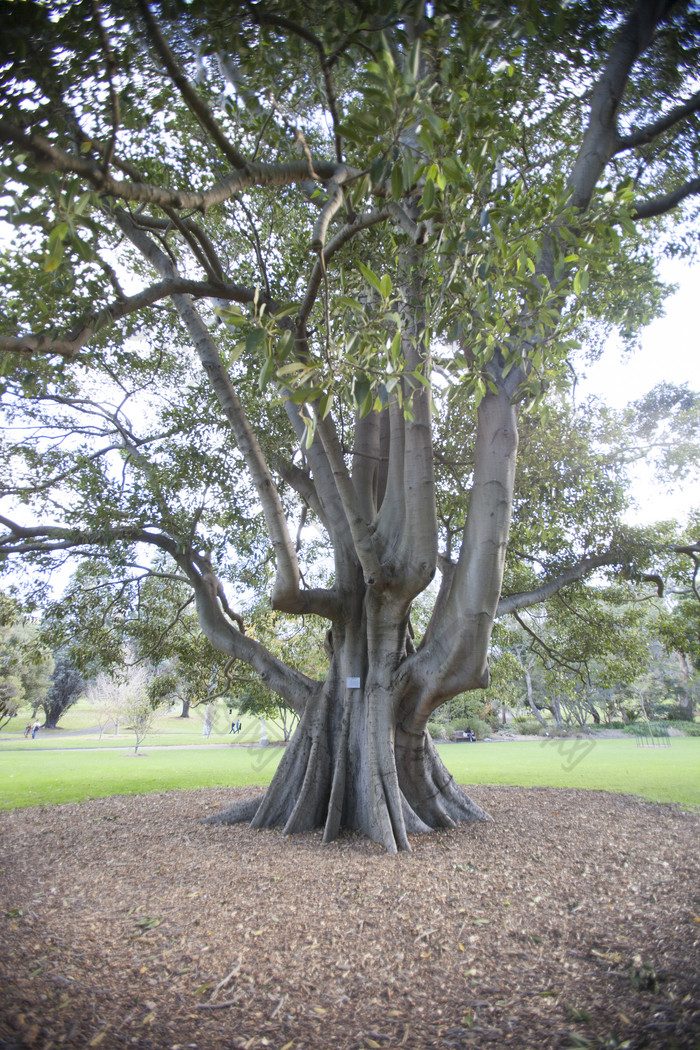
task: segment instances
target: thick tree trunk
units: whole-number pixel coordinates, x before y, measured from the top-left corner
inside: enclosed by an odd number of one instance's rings
[[[181,713],[179,717],[184,719],[189,717],[190,705],[190,701],[186,699],[182,699],[182,708]]]
[[[399,706],[396,694],[380,685],[371,669],[358,689],[347,671],[357,669],[347,644],[334,655],[325,687],[315,700],[308,703],[271,784],[261,801],[238,804],[210,819],[215,822],[234,823],[250,820],[255,828],[282,827],[285,835],[323,827],[325,843],[333,841],[343,827],[360,830],[392,852],[410,849],[409,835],[454,826],[459,822],[490,819],[456,783],[441,760],[427,732],[411,733],[396,723],[395,712]]]

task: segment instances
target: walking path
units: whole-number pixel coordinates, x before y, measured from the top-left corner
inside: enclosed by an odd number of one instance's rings
[[[86,735],[89,731],[75,731],[61,739],[67,741],[65,746],[58,740],[50,746],[33,747],[31,740],[25,741],[6,735],[0,734],[0,752],[27,751],[39,752],[58,751],[88,751],[92,750],[111,751],[123,749],[133,751],[134,744],[125,738],[118,743],[106,744],[97,743],[71,747],[68,743],[71,737]],[[284,747],[286,742],[274,740],[265,745],[255,742],[223,742],[211,741],[199,743],[171,744],[144,743],[139,745],[139,751],[152,750],[191,750],[256,748],[265,747]]]

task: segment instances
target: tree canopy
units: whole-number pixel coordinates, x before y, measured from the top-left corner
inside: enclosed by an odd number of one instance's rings
[[[530,607],[594,573],[621,566],[638,580],[656,574],[662,553],[686,552],[698,565],[698,536],[634,534],[621,524],[626,438],[591,406],[571,407],[564,395],[576,346],[594,347],[613,326],[631,343],[661,306],[664,290],[653,269],[658,253],[687,251],[697,230],[700,13],[694,3],[650,0],[623,3],[354,3],[333,12],[313,0],[230,5],[214,1],[63,2],[0,5],[6,54],[0,66],[3,219],[13,231],[0,263],[3,305],[0,333],[5,416],[2,558],[31,560],[42,569],[74,553],[108,563],[115,588],[151,567],[150,550],[167,559],[175,604],[181,583],[193,590],[201,630],[215,650],[247,665],[301,717],[266,799],[227,815],[292,831],[321,825],[329,842],[343,825],[361,828],[390,849],[408,848],[409,833],[485,816],[450,779],[425,732],[430,713],[452,696],[488,684],[488,649],[495,618]],[[248,632],[239,608],[263,590],[279,614],[320,618],[326,631],[327,675],[307,675]],[[669,412],[681,412],[694,434],[698,396],[668,388],[638,409],[657,437]],[[424,593],[432,604],[423,631],[414,629],[411,610]],[[687,469],[688,449],[675,444],[676,469]],[[521,419],[523,472],[515,473]]]

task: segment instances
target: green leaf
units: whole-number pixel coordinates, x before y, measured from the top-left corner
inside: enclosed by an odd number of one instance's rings
[[[64,241],[69,231],[69,225],[65,222],[61,222],[54,227],[50,232],[48,240],[49,248],[51,249],[57,241]]]
[[[355,312],[364,312],[364,305],[357,300],[344,296],[340,296],[334,300],[336,306],[344,307]]]
[[[283,305],[271,315],[276,319],[279,319],[290,316],[296,316],[299,310],[298,304],[294,303],[289,303]]]
[[[574,277],[573,286],[575,294],[580,294],[586,290],[589,284],[589,274],[587,270],[583,269],[577,271]]]
[[[415,180],[415,164],[413,156],[411,153],[407,153],[403,162],[403,189],[406,194],[411,190]]]
[[[362,403],[359,409],[359,417],[362,419],[368,415],[372,409],[373,405],[373,398],[371,390]]]
[[[372,162],[370,166],[370,179],[372,188],[379,186],[384,182],[388,175],[389,167],[389,163],[385,157],[377,157]]]
[[[49,251],[42,262],[42,269],[47,273],[55,271],[60,265],[64,252],[64,243],[61,239],[56,238],[50,247]]]
[[[625,233],[632,236],[636,236],[638,232],[636,227],[633,221],[629,215],[625,213],[621,213],[618,217],[620,225]]]
[[[412,378],[416,379],[421,385],[428,389],[433,389],[430,380],[424,375],[419,368],[411,373]]]
[[[425,211],[429,211],[433,204],[435,197],[435,184],[429,177],[426,181],[422,197],[422,206]]]
[[[370,393],[371,385],[369,379],[365,376],[355,377],[353,385],[353,396],[356,406],[361,406]]]
[[[368,283],[381,295],[382,293],[380,280],[378,276],[362,262],[358,261],[358,267],[363,276]]]
[[[261,328],[254,328],[246,334],[246,351],[251,354],[256,354],[266,348],[268,339],[267,332]]]
[[[389,351],[389,357],[391,362],[395,365],[400,361],[402,346],[402,332],[397,331],[392,340]]]
[[[268,357],[264,363],[261,369],[258,380],[258,385],[260,390],[263,391],[267,386],[274,374],[275,364],[273,357]]]
[[[293,350],[294,344],[294,333],[291,331],[285,331],[280,338],[278,342],[278,355],[281,360],[285,360]]]
[[[321,419],[326,419],[332,407],[333,399],[333,395],[331,391],[329,391],[319,400],[318,411]]]
[[[81,195],[73,206],[73,212],[79,216],[83,216],[87,210],[92,198],[92,192],[88,191]]]
[[[411,82],[415,83],[418,79],[420,68],[421,46],[420,36],[413,44],[410,50],[406,67]]]
[[[382,276],[380,283],[380,293],[383,298],[387,299],[390,297],[392,290],[392,282],[389,273]]]
[[[81,261],[88,262],[95,258],[95,253],[91,245],[86,242],[75,234],[74,235],[71,241],[71,246],[76,252]]]
[[[235,327],[242,327],[248,324],[250,319],[242,313],[239,306],[229,305],[224,307],[216,307],[213,312],[222,319],[227,325]]]
[[[392,197],[396,200],[400,200],[403,195],[403,188],[404,184],[403,177],[403,168],[401,164],[397,162],[392,169],[391,181]]]
[[[284,365],[277,370],[277,376],[281,378],[283,377],[292,375],[300,371],[303,371],[307,366],[302,362],[296,361]]]

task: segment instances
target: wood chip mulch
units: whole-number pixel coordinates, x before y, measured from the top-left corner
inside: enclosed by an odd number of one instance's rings
[[[106,799],[2,814],[0,876],[0,1046],[4,1048],[135,1047],[150,1050],[302,1050],[306,1048],[502,1048],[700,1048],[700,814],[624,796],[571,790],[477,787],[467,791],[494,821],[412,839],[414,853],[392,856],[356,834],[324,847],[316,833],[293,837],[201,822],[235,794],[222,789]]]

